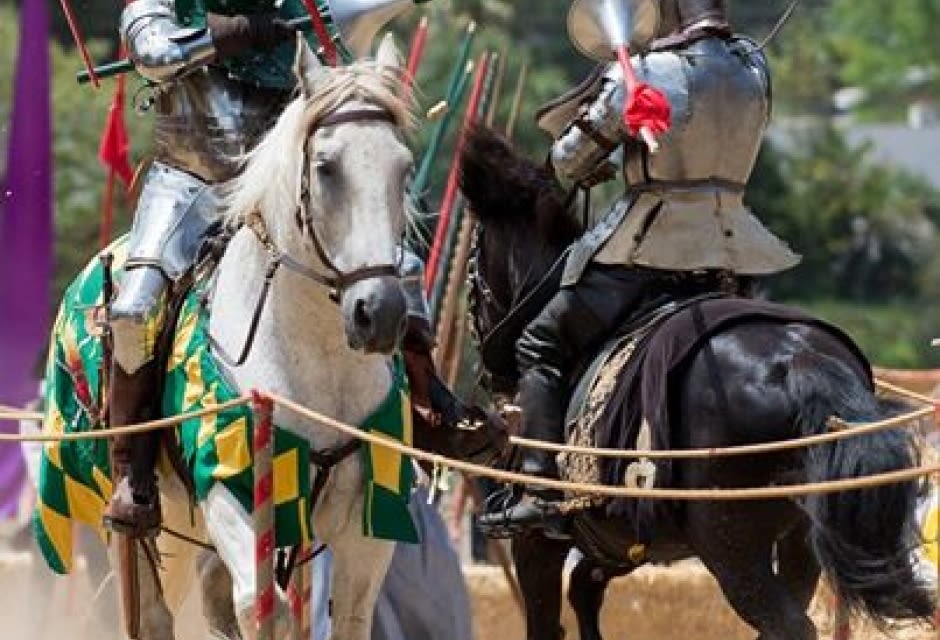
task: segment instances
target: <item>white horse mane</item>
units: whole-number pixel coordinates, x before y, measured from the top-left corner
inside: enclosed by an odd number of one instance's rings
[[[398,126],[406,131],[412,130],[416,122],[412,103],[403,98],[396,89],[401,86],[400,72],[373,61],[359,61],[347,66],[335,68],[325,67],[317,76],[313,93],[310,97],[299,96],[286,107],[275,124],[256,147],[243,158],[243,171],[224,188],[225,219],[230,226],[237,226],[257,212],[268,215],[294,211],[298,192],[299,166],[303,157],[303,146],[311,133],[310,128],[315,122],[353,100],[368,102],[390,112]]]

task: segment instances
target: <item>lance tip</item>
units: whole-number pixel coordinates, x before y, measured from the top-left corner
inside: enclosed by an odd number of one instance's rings
[[[423,15],[419,23],[419,28],[423,29],[427,28],[429,23],[429,19],[427,15]]]
[[[475,33],[477,26],[476,22],[473,20],[471,20],[467,28],[468,35],[469,34]]]

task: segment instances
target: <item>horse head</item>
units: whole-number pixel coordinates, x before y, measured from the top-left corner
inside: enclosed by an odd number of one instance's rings
[[[342,312],[349,347],[371,353],[392,353],[404,328],[406,305],[399,278],[399,248],[405,229],[405,185],[414,160],[404,138],[414,120],[410,106],[399,94],[401,67],[399,54],[391,38],[385,38],[374,61],[363,61],[337,68],[323,66],[303,38],[299,38],[295,65],[300,91],[256,149],[247,158],[246,167],[232,187],[228,216],[232,222],[249,224],[281,256],[281,264],[330,288]]]
[[[568,246],[582,233],[582,227],[573,213],[571,203],[551,171],[516,152],[504,138],[490,129],[479,127],[470,132],[461,159],[461,186],[478,223],[471,261],[469,285],[470,306],[474,332],[479,343],[482,363],[496,391],[512,391],[518,378],[513,347],[522,331],[557,289],[561,273],[556,267]]]

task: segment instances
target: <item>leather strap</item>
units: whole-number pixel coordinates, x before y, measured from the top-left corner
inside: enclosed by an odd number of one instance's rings
[[[354,122],[373,121],[386,122],[396,126],[399,124],[396,117],[389,111],[385,109],[371,108],[362,108],[339,111],[328,114],[316,121],[311,128],[311,133],[321,128],[335,126]]]

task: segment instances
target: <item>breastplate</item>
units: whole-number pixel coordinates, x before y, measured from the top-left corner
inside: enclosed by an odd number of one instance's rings
[[[627,184],[638,185],[658,182],[677,183],[714,180],[743,186],[751,174],[770,115],[769,71],[763,55],[747,40],[726,41],[719,38],[707,38],[680,50],[651,54],[643,58],[643,74],[648,82],[666,92],[673,109],[673,128],[661,138],[662,148],[653,156],[639,145],[629,145],[624,166]]]
[[[224,70],[214,67],[207,67],[192,72],[182,79],[166,86],[156,102],[155,135],[156,159],[193,174],[209,182],[225,181],[233,177],[238,169],[241,156],[251,149],[274,122],[289,98],[289,92],[252,86],[235,80]]]

